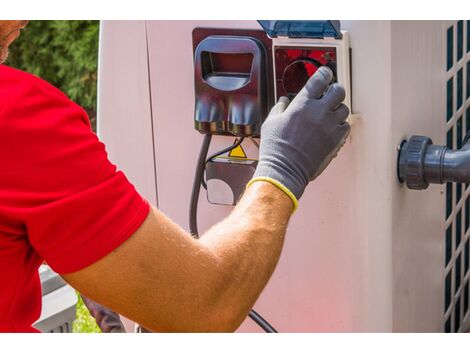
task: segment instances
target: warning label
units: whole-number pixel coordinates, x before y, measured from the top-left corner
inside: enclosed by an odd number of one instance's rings
[[[241,145],[240,145],[235,148],[231,150],[228,156],[231,157],[237,158],[241,158],[245,159],[247,158],[246,154]],[[237,143],[238,139],[237,138],[234,142],[234,144]]]

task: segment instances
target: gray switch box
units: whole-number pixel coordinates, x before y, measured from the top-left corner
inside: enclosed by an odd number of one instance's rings
[[[207,163],[206,168],[207,200],[212,204],[231,205],[236,205],[236,204],[246,188],[246,185],[252,178],[256,168],[257,160],[233,158],[217,158]]]

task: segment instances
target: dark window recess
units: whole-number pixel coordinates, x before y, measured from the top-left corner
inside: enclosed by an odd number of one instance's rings
[[[463,103],[463,69],[460,69],[457,74],[457,109],[459,109],[462,107]]]
[[[450,333],[451,331],[451,316],[449,316],[445,324],[445,333]]]
[[[464,47],[464,21],[462,20],[457,22],[457,61],[461,59],[463,57]]]
[[[452,317],[451,315],[448,319],[447,317],[445,328],[444,326],[444,330],[446,333],[450,333],[450,320]]]
[[[464,137],[463,124],[463,116],[460,116],[458,120],[457,121],[457,147],[459,150],[462,146],[462,142]]]
[[[456,203],[458,203],[460,201],[462,193],[462,184],[458,183],[460,184],[456,184]]]
[[[450,224],[446,231],[446,254],[445,261],[446,267],[448,264],[452,256],[452,224]]]
[[[453,200],[452,195],[452,184],[453,183],[450,182],[446,183],[446,219],[449,217],[452,212],[452,208],[453,204],[452,205]]]
[[[470,254],[469,252],[470,248],[469,243],[469,239],[467,239],[465,244],[464,255],[464,262],[465,260],[464,269],[465,275],[468,273],[470,261]]]
[[[460,245],[461,239],[462,221],[461,210],[458,211],[456,218],[456,228],[455,232],[456,234],[455,239],[456,237],[456,242],[455,246],[456,248]]]
[[[470,198],[466,197],[468,198],[465,201],[465,210],[464,208],[465,214],[465,234],[468,230],[470,225]]]
[[[467,20],[467,52],[470,52],[470,20]]]
[[[451,303],[452,287],[452,270],[450,270],[446,277],[445,282],[445,311],[446,313]]]
[[[448,122],[451,118],[453,114],[453,78],[450,78],[447,82],[447,120]]]
[[[461,256],[460,253],[456,260],[455,265],[455,291],[456,293],[459,289],[461,285]]]
[[[450,128],[447,133],[446,144],[447,144],[447,148],[452,149],[453,149],[453,128]]]
[[[466,97],[467,99],[470,98],[470,60],[468,63],[467,61],[466,69],[467,73],[466,80]],[[467,110],[467,115],[468,113],[468,108]],[[468,129],[469,129],[468,125],[467,128]]]
[[[447,31],[447,70],[449,70],[453,65],[453,26],[451,26]]]
[[[465,285],[464,290],[464,318],[468,311],[469,289],[469,285],[468,281]]]
[[[460,317],[461,301],[460,297],[459,297],[455,306],[455,313],[454,311],[455,322],[454,324],[455,332],[458,332],[460,328]]]
[[[470,131],[470,106],[466,111],[466,132]],[[470,77],[467,77],[467,96],[469,93],[469,87],[468,87],[470,83]],[[470,71],[470,67],[467,67],[467,73],[468,75]]]

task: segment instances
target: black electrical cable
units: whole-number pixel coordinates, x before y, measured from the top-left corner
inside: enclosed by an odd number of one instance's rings
[[[245,138],[244,137],[240,137],[240,138],[236,140],[236,142],[232,145],[223,149],[222,150],[212,154],[206,159],[205,163],[207,163],[217,157],[231,151],[237,147],[241,145]]]
[[[222,150],[212,154],[205,160],[205,163],[206,164],[211,161],[215,158],[226,153],[231,151],[240,145],[244,141],[244,137],[240,137],[240,138],[236,140],[236,142],[232,145],[223,149]],[[207,186],[203,176],[202,179],[202,186],[205,188],[203,189],[207,189]],[[205,167],[205,165],[204,164],[204,169]]]
[[[277,333],[278,331],[271,325],[258,313],[256,311],[252,309],[249,314],[249,317],[262,328],[265,332],[270,333]]]
[[[203,182],[204,176],[205,164],[217,156],[221,155],[235,148],[242,143],[244,138],[242,137],[235,143],[231,146],[213,154],[207,159],[207,155],[212,136],[209,134],[205,134],[198,158],[193,184],[190,201],[189,218],[190,233],[194,238],[198,239],[199,235],[197,223],[197,211],[200,189]],[[266,333],[278,333],[262,316],[253,310],[250,310],[249,317],[263,329]]]
[[[191,195],[189,213],[189,222],[190,232],[193,237],[197,239],[199,235],[197,223],[197,214],[198,202],[201,184],[202,184],[204,175],[205,163],[206,158],[210,144],[212,136],[211,134],[205,134],[204,137],[200,152],[198,157]]]

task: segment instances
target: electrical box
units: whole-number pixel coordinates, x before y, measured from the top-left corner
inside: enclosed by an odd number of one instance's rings
[[[276,101],[280,96],[286,96],[292,99],[300,91],[311,76],[322,66],[328,66],[333,72],[335,81],[343,85],[346,91],[345,103],[351,110],[350,59],[349,36],[347,31],[341,31],[339,21],[278,21],[260,20],[258,22],[272,39],[274,68],[275,90]]]
[[[261,125],[267,116],[272,105],[272,78],[270,50],[270,41],[262,31],[244,30],[225,30],[206,28],[196,28],[193,32],[194,62],[195,104],[195,129],[202,133],[221,134],[229,134],[239,136],[259,136]]]
[[[195,28],[193,32],[195,104],[194,119],[195,130],[205,134],[226,135],[245,137],[259,137],[262,124],[274,103],[274,91],[272,63],[271,39],[261,30],[239,29]],[[257,160],[234,157],[228,151],[226,156],[219,156],[205,163],[205,172],[207,199],[210,204],[235,205],[245,189],[246,184],[252,177],[256,168]]]
[[[244,192],[247,184],[251,179],[256,169],[257,164],[257,160],[250,160],[239,158],[223,157],[225,158],[218,158],[206,164],[207,201],[212,204],[229,205],[236,205],[239,199]]]
[[[230,134],[238,136],[259,136],[261,125],[272,107],[279,97],[286,96],[293,99],[319,67],[328,66],[333,71],[334,79],[346,88],[346,105],[351,108],[350,80],[349,37],[347,32],[341,32],[339,21],[279,21],[259,20],[264,31],[223,29],[213,28],[196,28],[193,32],[195,100],[195,129],[203,133],[220,134]]]
[[[262,124],[274,103],[282,96],[293,99],[317,70],[320,66],[328,66],[333,72],[335,81],[340,82],[346,89],[346,103],[350,108],[349,53],[349,43],[347,34],[340,31],[339,21],[259,21],[264,31],[203,28],[195,28],[193,33],[195,102],[194,128],[202,133],[255,137],[259,136]],[[244,190],[244,186],[254,173],[256,163],[243,161],[236,158],[216,158],[207,164],[206,172],[208,201],[214,204],[235,205]]]

